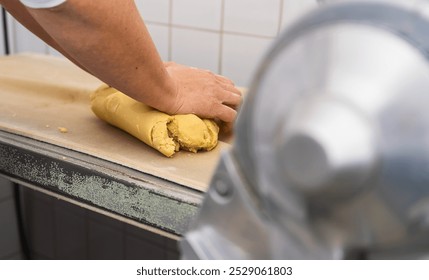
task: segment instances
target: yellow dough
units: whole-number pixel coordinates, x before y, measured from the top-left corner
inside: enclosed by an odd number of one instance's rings
[[[129,133],[168,157],[172,156],[181,149],[187,150],[195,153],[200,150],[210,151],[217,145],[219,129],[218,125],[212,120],[202,119],[192,114],[171,116],[161,112],[135,100],[120,92],[106,85],[101,87],[91,94],[91,107],[94,113],[101,119]]]

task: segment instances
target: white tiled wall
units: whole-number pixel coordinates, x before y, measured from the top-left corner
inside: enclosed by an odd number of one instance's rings
[[[268,37],[275,37],[278,32],[280,20],[281,7],[282,1],[278,0],[225,0],[224,21],[224,30],[227,32],[235,32],[252,35],[256,35]]]
[[[149,24],[151,25],[147,25],[149,31],[154,42],[157,46],[158,51],[164,61],[168,61],[170,56],[169,44],[170,40],[170,31],[169,26],[165,25]]]
[[[170,22],[170,12],[171,0],[136,0],[135,2],[141,14],[145,21],[149,21],[158,23],[169,24]]]
[[[185,26],[195,28],[199,28],[217,31],[221,30],[222,1],[222,0],[176,0],[172,1],[173,5],[172,14],[172,25]]]
[[[304,14],[309,10],[313,9],[317,4],[315,0],[294,0],[290,1],[284,1],[282,15],[282,19],[281,23],[282,27],[283,27],[291,23],[298,18]]]
[[[215,32],[208,32],[199,30],[174,27],[172,29],[172,43],[173,47],[171,53],[171,59],[179,63],[201,68],[208,69],[214,72],[219,72],[219,61],[218,57],[220,45],[220,34]]]
[[[232,77],[237,85],[241,85],[248,86],[251,80],[254,71],[257,67],[262,55],[272,42],[271,38],[247,36],[243,35],[225,34],[223,38],[223,49],[221,73],[225,76]]]
[[[174,60],[179,63],[204,68],[229,77],[239,86],[248,86],[254,72],[261,58],[273,40],[286,25],[309,9],[317,6],[317,0],[135,0],[137,6],[145,21],[163,60]],[[55,51],[47,47],[15,21],[11,20],[12,53],[28,51],[58,55]]]
[[[26,52],[48,53],[48,46],[42,41],[37,37],[30,32],[24,27],[22,25],[15,22],[12,26],[11,34],[12,38],[11,42],[12,44],[13,51],[17,53]]]

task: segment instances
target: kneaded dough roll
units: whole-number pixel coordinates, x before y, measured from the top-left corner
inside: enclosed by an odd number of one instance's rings
[[[217,146],[218,139],[219,127],[214,121],[206,119],[202,119],[192,114],[171,116],[161,112],[133,99],[111,87],[104,85],[91,94],[91,107],[94,113],[101,119],[129,133],[168,157],[172,156],[181,149],[196,152],[200,150],[210,150]]]

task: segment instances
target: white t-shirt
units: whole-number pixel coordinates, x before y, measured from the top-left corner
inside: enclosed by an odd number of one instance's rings
[[[67,0],[20,0],[21,3],[30,8],[51,8],[59,5],[65,2]]]

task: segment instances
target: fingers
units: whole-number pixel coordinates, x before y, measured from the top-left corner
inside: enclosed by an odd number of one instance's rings
[[[215,75],[215,78],[221,87],[228,91],[235,93],[239,95],[241,95],[242,94],[240,90],[237,89],[232,81],[224,77],[219,75]]]
[[[241,95],[235,94],[237,93],[232,93],[228,91],[225,91],[222,97],[222,104],[224,104],[230,106],[236,107],[241,104],[242,99]]]
[[[209,76],[209,80],[214,79],[216,81],[219,86],[226,90],[234,93],[240,95],[242,95],[241,91],[236,88],[234,82],[229,79],[223,76],[216,74],[215,74],[209,70],[194,68],[195,67],[190,67],[190,69],[192,69],[196,71],[204,74]]]
[[[241,92],[234,86],[233,82],[225,78],[220,76],[216,76],[217,78],[220,77],[218,80],[220,85],[223,90],[218,91],[218,97],[221,104],[220,104],[214,108],[217,112],[217,118],[227,123],[231,123],[235,120],[237,113],[237,107],[241,104],[242,100]],[[222,80],[222,82],[219,81]]]
[[[230,107],[225,105],[219,104],[217,108],[215,108],[216,112],[217,112],[215,117],[224,122],[228,123],[232,123],[235,119],[237,115],[237,114],[236,110],[235,110]]]
[[[237,89],[234,85],[220,84],[220,87],[227,91],[239,96],[241,96],[242,95],[240,90]]]
[[[222,83],[233,85],[235,84],[229,79],[225,77],[220,75],[214,74],[216,80]]]
[[[175,106],[174,112],[182,114],[193,113],[201,117],[208,118],[216,118],[226,123],[231,123],[235,120],[237,113],[236,109],[240,104],[242,100],[241,93],[230,79],[213,73],[211,71],[187,67],[171,63],[165,63],[166,67],[170,75],[178,84],[178,92],[176,97],[180,102],[173,103],[181,106]]]

